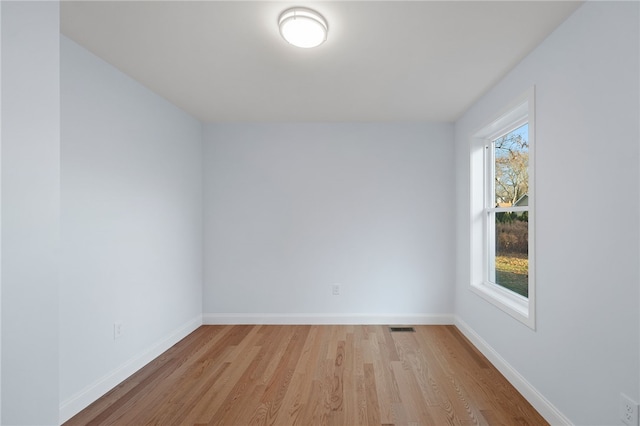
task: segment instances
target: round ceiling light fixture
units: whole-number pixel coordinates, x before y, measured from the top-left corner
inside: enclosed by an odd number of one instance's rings
[[[310,48],[318,46],[326,40],[328,29],[327,21],[317,12],[311,9],[298,7],[285,10],[279,17],[279,25],[280,33],[287,42],[295,46],[303,48]]]

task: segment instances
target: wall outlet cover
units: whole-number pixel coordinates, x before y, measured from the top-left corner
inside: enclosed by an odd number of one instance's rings
[[[631,426],[639,426],[639,408],[638,403],[634,401],[630,398],[624,394],[620,394],[620,418],[622,422],[626,425]]]
[[[114,340],[120,338],[123,332],[123,323],[121,322],[115,322],[113,331],[114,333]]]

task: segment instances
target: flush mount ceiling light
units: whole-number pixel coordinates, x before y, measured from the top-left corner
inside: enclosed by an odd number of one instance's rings
[[[279,25],[280,33],[286,41],[295,46],[303,48],[310,48],[318,46],[326,40],[328,29],[327,21],[317,12],[308,8],[296,7],[284,11],[279,18]]]

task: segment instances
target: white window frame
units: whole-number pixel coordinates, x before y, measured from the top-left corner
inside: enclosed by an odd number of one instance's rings
[[[470,204],[471,208],[470,223],[471,238],[470,269],[471,275],[470,290],[511,316],[535,330],[535,190],[535,90],[533,87],[524,94],[516,99],[500,114],[472,136],[470,154]],[[491,212],[512,211],[528,210],[528,297],[523,296],[490,281],[489,258],[494,240],[490,227],[495,226],[489,219]],[[490,199],[494,182],[493,165],[489,159],[486,147],[491,145],[494,140],[520,127],[528,122],[529,156],[529,200],[527,208],[513,207],[506,209],[494,207],[495,200]]]

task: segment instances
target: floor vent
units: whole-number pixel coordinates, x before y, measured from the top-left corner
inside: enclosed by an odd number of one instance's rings
[[[415,332],[415,331],[414,327],[390,327],[390,332]]]

